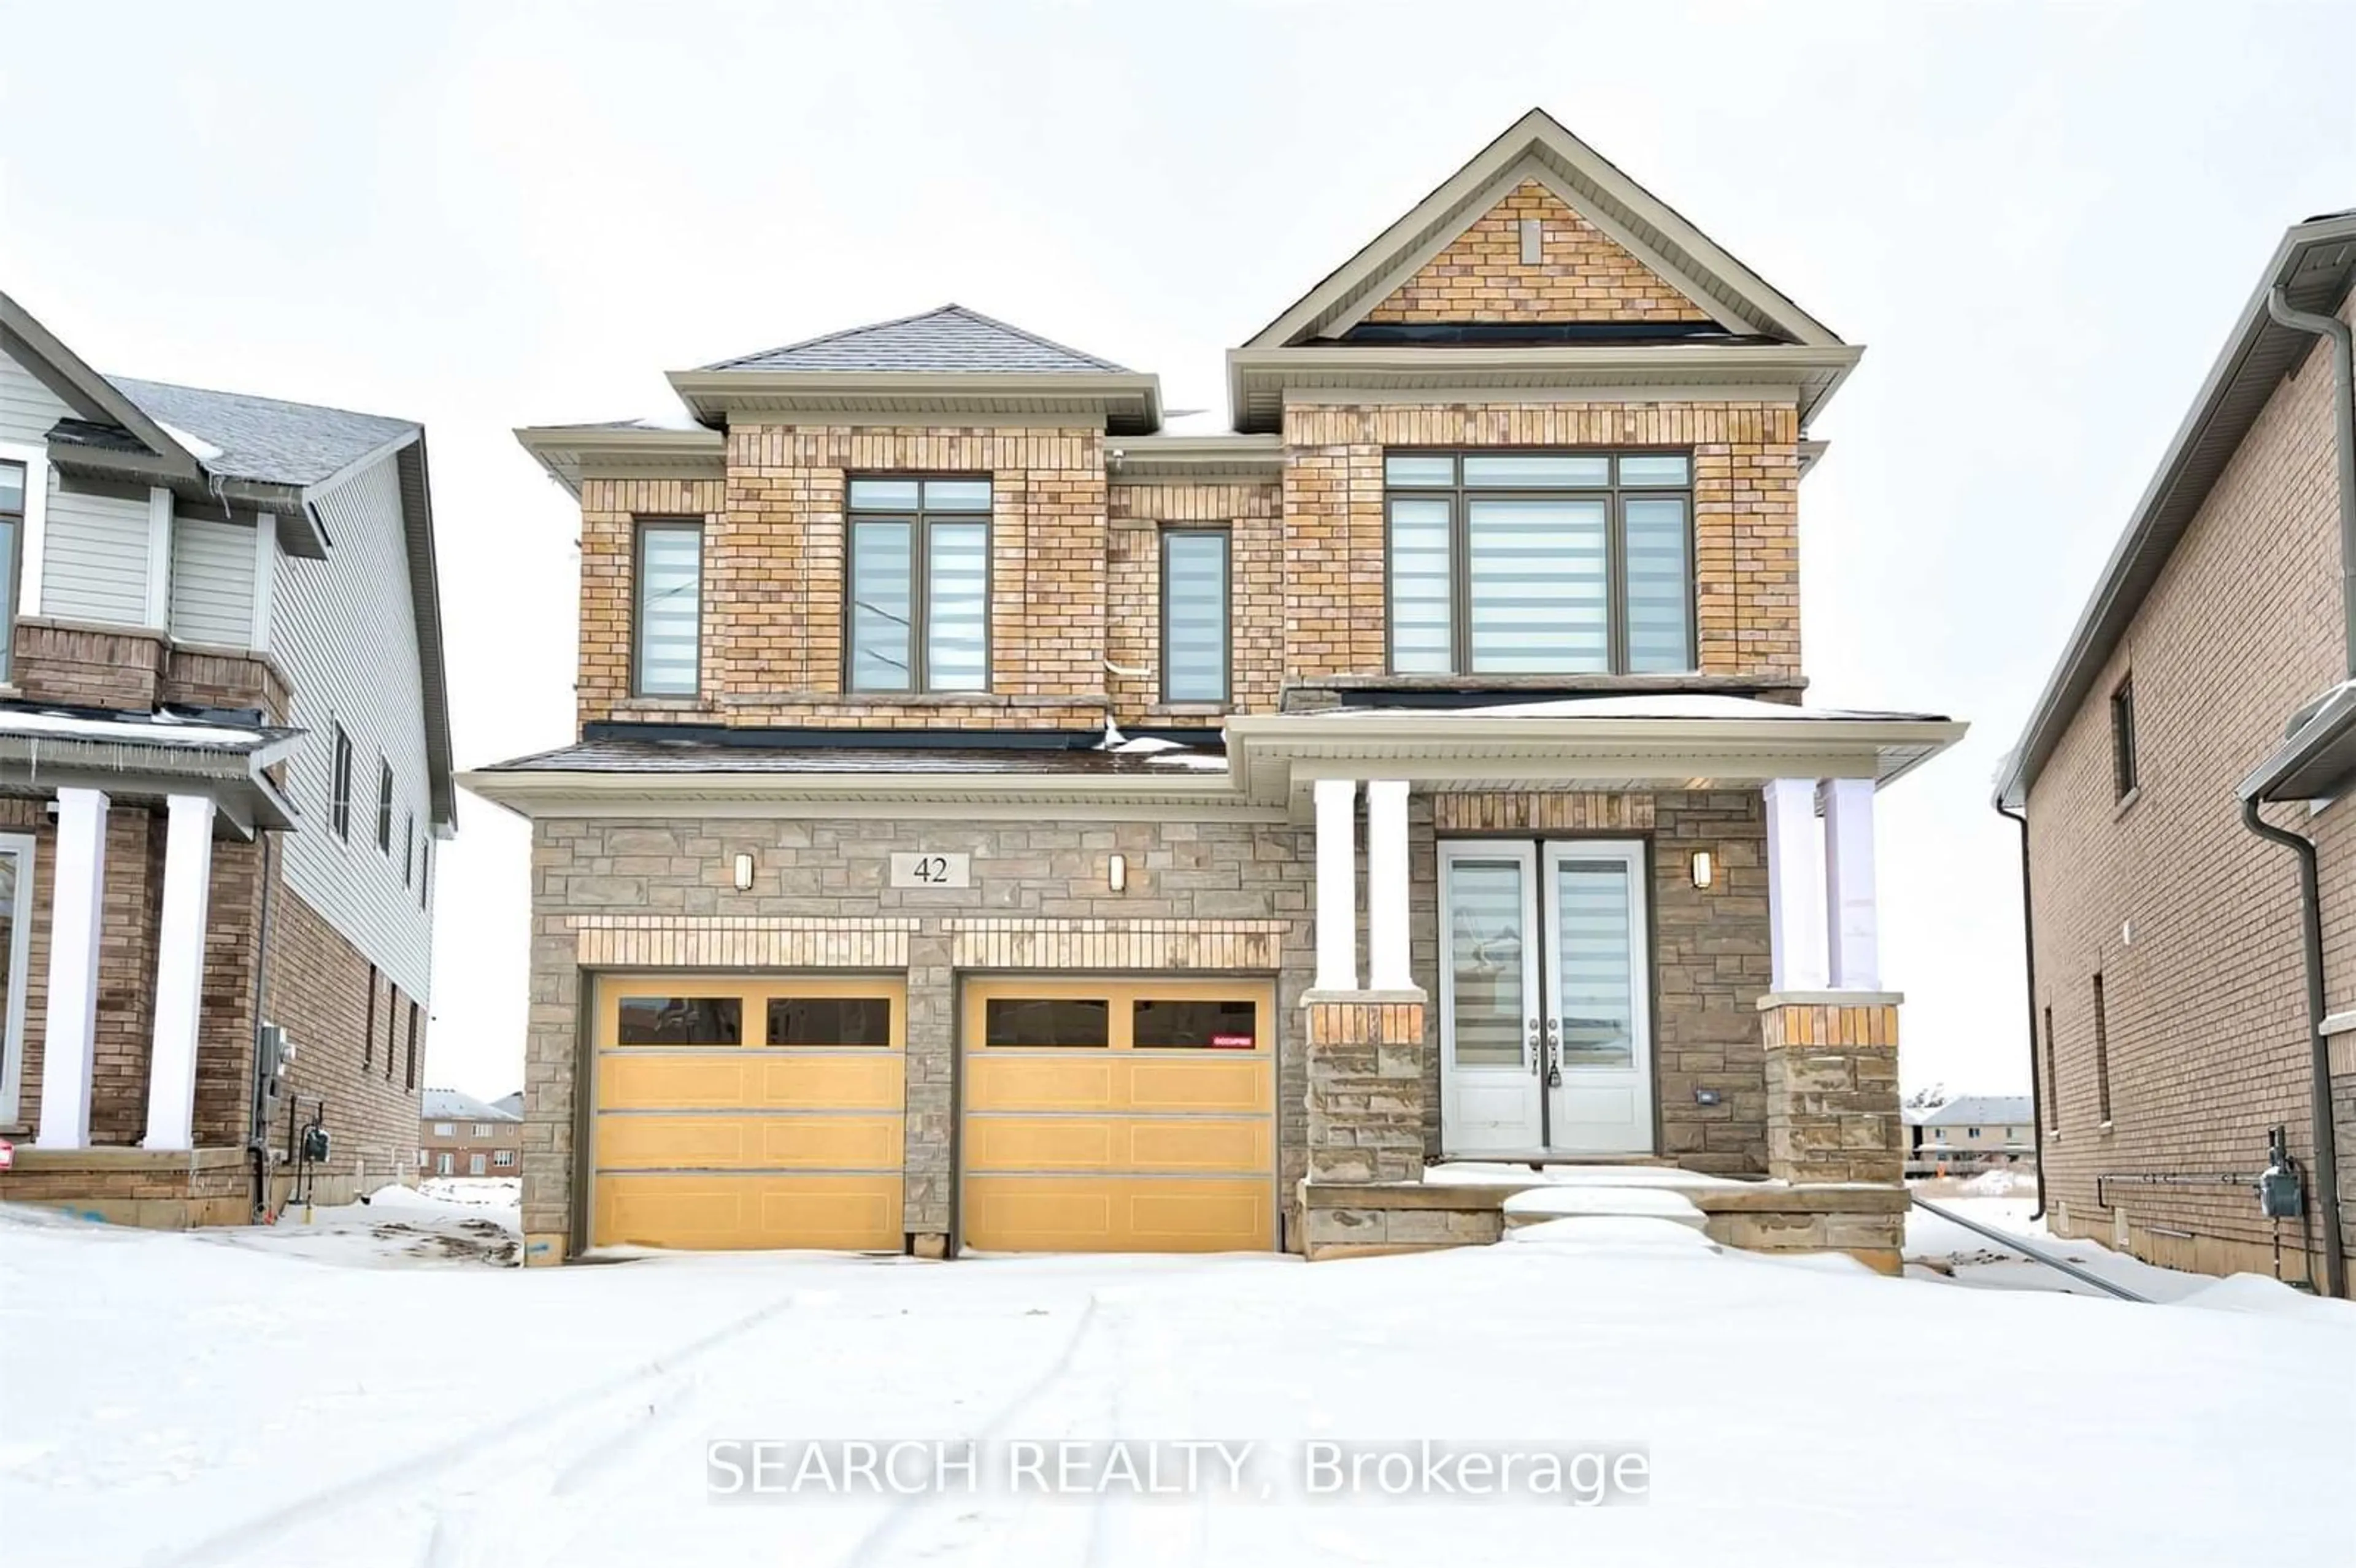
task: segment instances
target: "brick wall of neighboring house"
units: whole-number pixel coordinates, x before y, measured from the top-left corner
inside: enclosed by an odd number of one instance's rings
[[[407,1023],[411,1001],[318,912],[282,883],[272,906],[264,1016],[285,1028],[298,1050],[289,1083],[300,1102],[297,1125],[309,1122],[315,1100],[324,1100],[332,1153],[316,1188],[319,1202],[346,1201],[359,1191],[413,1176],[421,1095],[407,1051]],[[271,1135],[273,1147],[284,1147],[285,1126],[284,1104]],[[425,1027],[421,1008],[416,1067],[422,1071]]]
[[[950,1215],[955,954],[950,920],[967,916],[1156,923],[1151,951],[1096,967],[1181,969],[1238,921],[1266,933],[1279,984],[1279,1177],[1288,1207],[1306,1164],[1306,1083],[1301,1002],[1312,971],[1312,832],[1294,825],[1222,821],[1041,823],[720,818],[625,820],[541,819],[533,836],[534,923],[524,1144],[525,1229],[533,1235],[564,1232],[571,1200],[584,971],[579,921],[623,913],[692,923],[721,918],[864,921],[910,916],[905,1220],[910,1232],[945,1232]],[[1767,987],[1762,811],[1751,792],[1517,797],[1549,803],[1526,834],[1654,837],[1652,900],[1661,990],[1655,1006],[1663,1147],[1697,1169],[1754,1174],[1765,1168],[1763,1064],[1755,998]],[[1411,964],[1418,983],[1438,997],[1436,831],[1432,798],[1416,797],[1410,815]],[[883,885],[889,853],[912,847],[972,855],[970,889],[898,891]],[[1438,1008],[1425,1040],[1428,1155],[1438,1156]],[[1685,852],[1702,843],[1718,851],[1726,874],[1709,893],[1691,889]],[[732,886],[732,859],[742,851],[756,857],[755,886],[742,894]],[[1128,891],[1106,890],[1105,858],[1128,856]],[[1496,829],[1462,814],[1444,816],[1451,835]],[[1719,1106],[1696,1105],[1695,1087],[1719,1088]]]
[[[1539,182],[1526,181],[1415,272],[1367,315],[1369,321],[1444,323],[1515,321],[1707,321],[1711,317]],[[1522,263],[1521,225],[1526,219],[1541,223],[1541,259],[1535,266]]]
[[[1295,680],[1386,668],[1384,450],[1391,446],[1686,447],[1693,452],[1696,617],[1701,671],[1788,680],[1800,676],[1798,552],[1798,416],[1792,402],[1653,402],[1353,406],[1294,403],[1285,410],[1284,438],[1291,452],[1285,476],[1286,666]]]
[[[2094,1191],[2101,1174],[2250,1174],[2264,1166],[2268,1127],[2285,1125],[2294,1153],[2311,1163],[2309,1059],[2294,859],[2248,833],[2239,821],[2235,785],[2277,742],[2291,712],[2344,675],[2328,351],[2319,347],[2276,392],[2185,534],[2028,797],[2034,875],[2035,983],[2040,1022],[2050,1008],[2054,1057],[2044,1151],[2049,1206],[2062,1232],[2113,1241],[2123,1212],[2127,1242],[2138,1256],[2211,1270],[2271,1270],[2276,1230],[2242,1186],[2128,1185]],[[2356,1006],[2356,811],[2344,801],[2320,814],[2273,807],[2272,819],[2319,839],[2326,895],[2329,1006]],[[2123,805],[2114,786],[2110,696],[2132,672],[2139,788]],[[2112,1125],[2101,1127],[2094,976],[2103,976]],[[2290,1253],[2285,1272],[2297,1275],[2305,1254]]]
[[[1107,658],[1111,666],[1153,672],[1141,677],[1107,672],[1116,717],[1120,723],[1183,724],[1203,709],[1173,713],[1162,698],[1161,542],[1164,527],[1225,527],[1229,535],[1230,613],[1230,712],[1275,711],[1283,680],[1282,639],[1264,633],[1282,616],[1284,563],[1281,533],[1281,486],[1276,483],[1173,482],[1114,483],[1109,491]],[[1220,718],[1213,711],[1195,720],[1215,731]]]
[[[476,1136],[474,1121],[462,1117],[438,1120],[421,1116],[418,1126],[419,1175],[440,1175],[439,1156],[449,1155],[452,1176],[464,1178],[477,1174],[471,1169],[471,1159],[479,1154],[484,1161],[483,1177],[519,1177],[523,1126],[519,1121],[495,1120],[482,1125],[489,1128],[488,1136]],[[439,1134],[435,1128],[445,1122],[453,1128],[449,1135]],[[498,1157],[504,1151],[508,1163],[500,1165]]]

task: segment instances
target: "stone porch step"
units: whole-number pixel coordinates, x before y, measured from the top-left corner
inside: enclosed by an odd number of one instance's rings
[[[1507,1235],[1525,1228],[1564,1220],[1643,1219],[1663,1221],[1699,1231],[1707,1228],[1707,1216],[1684,1193],[1655,1188],[1549,1185],[1513,1193],[1501,1205]]]

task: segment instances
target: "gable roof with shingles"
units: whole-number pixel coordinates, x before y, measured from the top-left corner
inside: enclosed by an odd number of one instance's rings
[[[752,370],[1010,374],[1130,374],[1126,367],[1068,347],[952,303],[913,315],[849,328],[705,366],[705,371]]]
[[[477,1121],[514,1123],[521,1120],[520,1116],[459,1091],[429,1088],[423,1091],[421,1115],[422,1120]]]
[[[182,432],[216,450],[192,453],[209,473],[305,487],[333,477],[355,464],[421,432],[422,427],[411,421],[250,395],[112,376],[107,379],[168,434]]]
[[[1965,1095],[1928,1111],[1919,1118],[1920,1125],[1937,1126],[2029,1125],[2033,1114],[2029,1095]]]

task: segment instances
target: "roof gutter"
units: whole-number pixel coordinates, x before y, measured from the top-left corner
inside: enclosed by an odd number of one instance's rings
[[[2348,675],[2356,679],[2356,347],[2351,347],[2351,326],[2335,316],[2296,309],[2290,304],[2284,285],[2276,282],[2265,299],[2268,315],[2280,325],[2326,338],[2331,344],[2334,370],[2337,461],[2342,569],[2344,650]]]

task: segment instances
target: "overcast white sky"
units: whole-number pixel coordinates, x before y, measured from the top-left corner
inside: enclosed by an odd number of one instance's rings
[[[570,741],[577,513],[508,435],[517,424],[677,411],[661,372],[953,299],[1162,377],[1169,407],[1222,404],[1222,357],[1534,104],[1541,105],[1869,355],[1815,432],[1834,447],[1802,492],[1805,653],[1814,702],[1939,710],[1974,722],[1968,742],[1882,797],[1885,973],[1908,993],[1903,1074],[1986,1092],[2027,1088],[2015,830],[1988,809],[1987,786],[2141,487],[2284,226],[2356,201],[2356,5],[41,5],[0,3],[0,283],[101,369],[403,415],[428,426],[458,762],[469,766]],[[521,1083],[528,891],[523,826],[470,796],[442,868],[428,1079],[492,1095]]]

